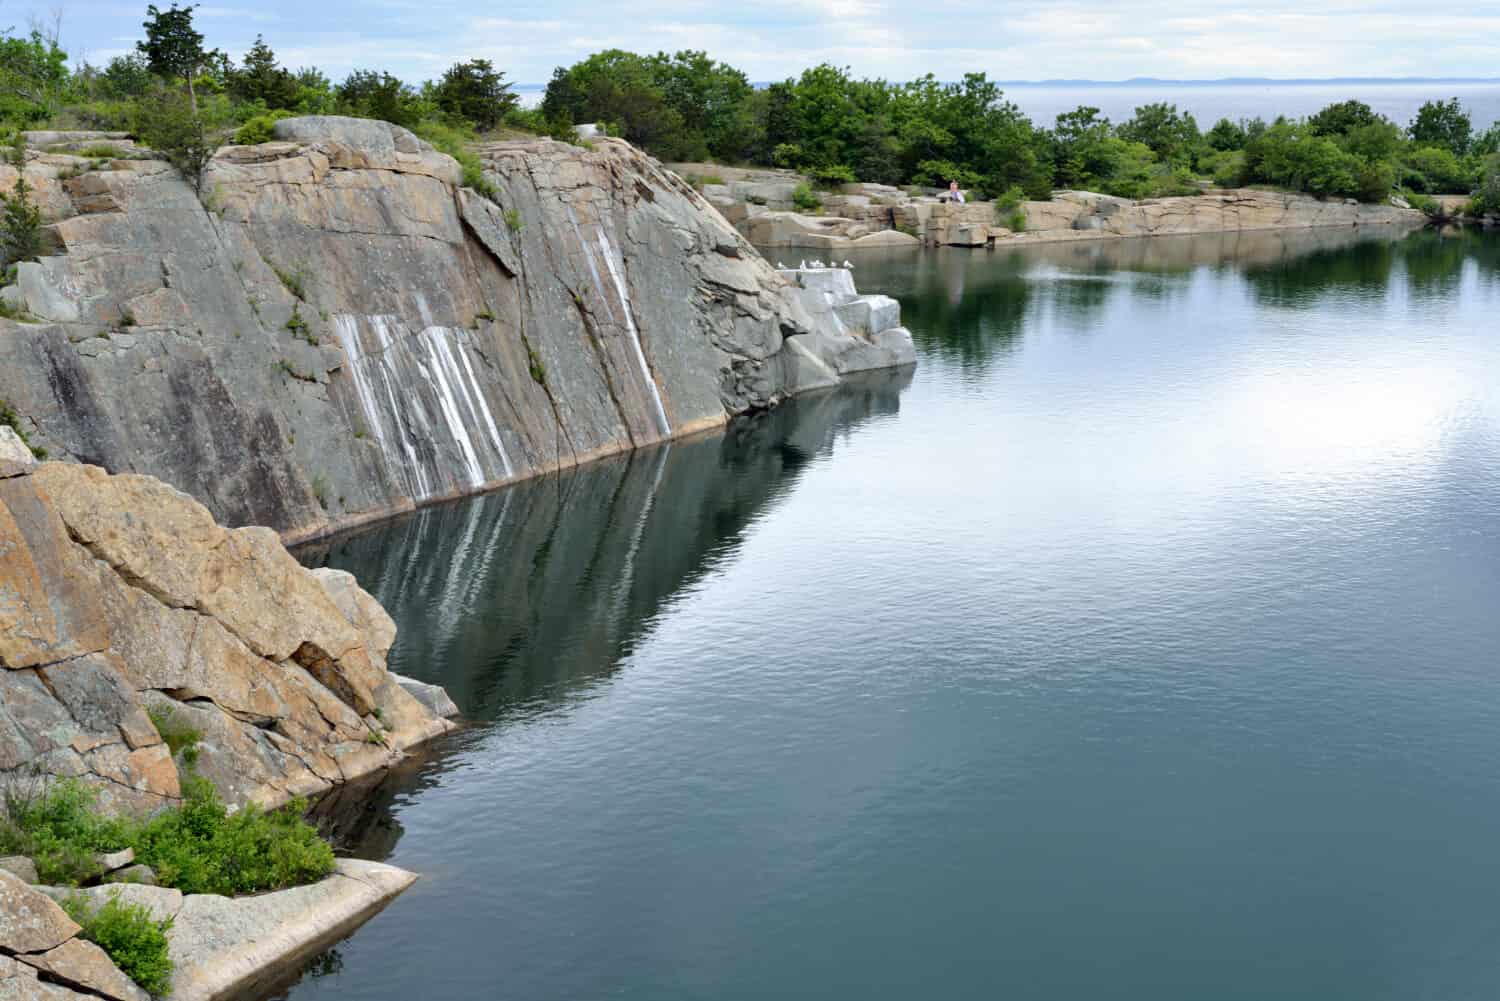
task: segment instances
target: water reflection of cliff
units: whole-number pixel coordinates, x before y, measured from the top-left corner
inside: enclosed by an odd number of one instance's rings
[[[487,720],[549,706],[610,673],[667,600],[737,549],[746,526],[790,487],[803,467],[831,446],[836,437],[872,417],[895,412],[911,371],[855,379],[838,390],[796,400],[772,412],[735,422],[722,434],[668,444],[525,483],[474,500],[425,509],[394,523],[301,551],[303,562],[351,570],[392,615],[401,630],[391,658],[392,670],[444,685],[469,719]]]
[[[1243,281],[1258,302],[1285,308],[1312,308],[1330,295],[1380,295],[1398,279],[1414,300],[1450,294],[1470,259],[1490,275],[1500,270],[1500,238],[1476,232],[1371,228],[1321,228],[1119,240],[1088,240],[985,251],[951,249],[924,252],[896,251],[862,254],[856,262],[861,286],[902,300],[903,319],[924,351],[977,371],[1012,352],[1026,326],[1052,317],[1073,331],[1083,331],[1102,318],[1108,305],[1118,296],[1166,298],[1187,294],[1196,274]]]

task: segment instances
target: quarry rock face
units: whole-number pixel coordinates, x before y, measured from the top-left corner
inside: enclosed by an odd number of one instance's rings
[[[111,475],[96,467],[52,461],[0,481],[0,780],[35,775],[75,778],[97,789],[102,807],[141,815],[178,799],[184,775],[161,730],[197,731],[196,771],[213,781],[228,802],[270,804],[321,791],[391,763],[402,750],[452,727],[411,695],[384,665],[395,631],[387,615],[351,580],[328,581],[297,563],[268,528],[221,528],[201,503],[159,481],[137,474]]]
[[[372,121],[314,116],[277,122],[272,143],[221,149],[196,189],[162,160],[132,157],[99,164],[61,153],[32,153],[25,167],[47,219],[52,255],[22,266],[5,296],[21,319],[0,319],[0,396],[18,415],[31,441],[59,459],[152,476],[199,499],[218,524],[267,526],[293,540],[725,422],[733,414],[770,406],[807,384],[809,364],[831,373],[836,359],[817,355],[818,328],[786,283],[686,182],[623,142],[599,138],[589,150],[544,139],[479,147],[486,193],[461,186],[461,166],[402,128]],[[182,580],[162,577],[164,609],[180,607]],[[14,182],[14,168],[0,165],[0,187]]]

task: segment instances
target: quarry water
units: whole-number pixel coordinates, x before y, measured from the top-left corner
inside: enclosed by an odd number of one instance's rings
[[[935,251],[856,260],[859,286],[899,297],[921,353],[915,371],[881,374],[734,425],[726,434],[664,446],[415,515],[301,554],[355,572],[400,624],[393,668],[445,686],[473,723],[396,772],[319,807],[347,851],[420,871],[423,880],[374,921],[313,963],[287,992],[298,1001],[326,999],[1128,999],[1132,1001],[1492,1001],[1500,969],[1500,237],[1338,231],[1062,245],[1025,252]]]

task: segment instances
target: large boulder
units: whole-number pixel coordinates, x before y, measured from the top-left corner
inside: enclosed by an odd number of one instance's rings
[[[223,529],[200,502],[147,476],[107,474],[96,467],[48,462],[21,476],[0,480],[0,578],[9,583],[10,599],[0,603],[0,775],[33,769],[94,784],[107,808],[144,813],[180,797],[180,773],[157,725],[198,734],[197,768],[232,803],[272,804],[320,791],[391,763],[404,749],[448,730],[452,725],[408,693],[384,666],[396,630],[388,615],[348,575],[316,574],[298,564],[269,529]]]

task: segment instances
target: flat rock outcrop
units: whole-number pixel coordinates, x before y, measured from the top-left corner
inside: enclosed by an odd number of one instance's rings
[[[18,413],[33,442],[60,459],[156,477],[199,498],[220,524],[270,526],[289,541],[721,423],[732,415],[773,405],[791,393],[837,381],[831,360],[786,347],[818,332],[783,280],[689,184],[623,142],[599,138],[589,150],[547,140],[491,144],[479,149],[488,196],[463,186],[459,164],[398,126],[353,119],[314,117],[278,121],[273,143],[220,149],[196,190],[165,162],[131,156],[96,162],[62,152],[32,151],[24,167],[47,219],[51,256],[19,266],[18,281],[0,295],[22,319],[0,319],[0,397]],[[0,165],[0,188],[12,184],[15,168]]]
[[[169,954],[174,966],[170,995],[175,1001],[213,1001],[243,995],[285,974],[289,968],[369,919],[417,880],[416,874],[375,862],[340,858],[332,875],[314,884],[242,898],[183,894],[177,890],[126,884],[81,889],[28,885],[8,873],[0,872],[0,999],[8,1000],[105,998],[111,1001],[148,1001],[149,995],[120,970],[102,948],[80,937],[81,928],[66,915],[58,901],[70,898],[95,911],[111,899],[145,909],[154,921],[171,923],[166,933]]]
[[[412,696],[385,667],[396,628],[381,608],[346,575],[306,571],[267,528],[224,529],[194,498],[147,476],[108,474],[96,467],[49,461],[0,479],[0,776],[33,773],[74,777],[96,787],[107,809],[146,813],[180,796],[181,773],[157,726],[198,731],[197,771],[213,781],[228,802],[272,804],[319,791],[390,764],[403,749],[446,731],[452,726]]]
[[[803,179],[788,171],[748,171],[721,167],[726,176],[703,186],[704,195],[749,241],[762,248],[794,248],[840,252],[874,245],[913,245],[979,247],[1000,243],[1060,242],[1111,237],[1134,237],[1348,226],[1424,225],[1427,217],[1403,204],[1368,204],[1349,199],[1326,199],[1263,189],[1211,190],[1201,195],[1135,200],[1083,191],[1057,191],[1050,201],[1023,201],[1018,207],[1025,220],[1024,229],[1013,230],[1011,213],[997,211],[994,202],[949,203],[934,190],[864,183],[846,184],[836,191],[820,193],[821,205],[816,214],[793,211],[791,192]],[[709,165],[679,165],[699,178],[710,172]]]

